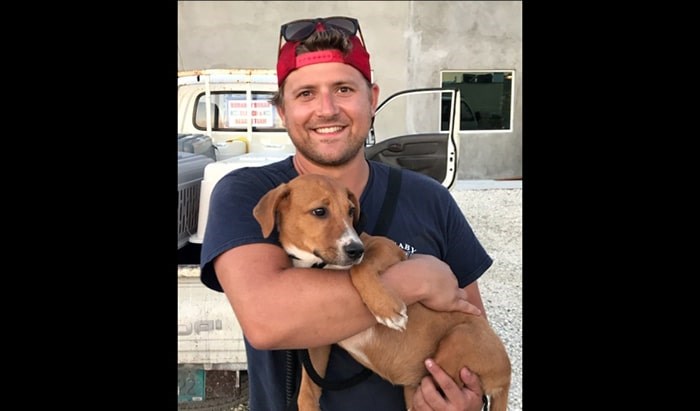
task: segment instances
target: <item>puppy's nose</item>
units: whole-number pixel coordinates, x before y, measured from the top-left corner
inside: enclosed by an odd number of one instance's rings
[[[343,247],[345,252],[348,257],[354,260],[359,258],[363,255],[364,251],[364,247],[361,243],[353,242]]]

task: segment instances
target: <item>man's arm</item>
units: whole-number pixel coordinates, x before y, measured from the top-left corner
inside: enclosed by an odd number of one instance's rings
[[[351,282],[348,270],[330,270],[295,268],[291,266],[289,258],[281,247],[268,244],[251,244],[233,248],[221,254],[214,262],[218,278],[249,342],[258,349],[281,349],[313,347],[337,342],[375,325],[377,320],[367,309]],[[408,304],[420,301],[434,309],[443,311],[458,310],[475,313],[474,307],[466,302],[467,294],[463,289],[458,288],[455,276],[446,264],[431,256],[415,255],[409,259],[393,266],[382,275],[382,280],[386,286],[392,288]]]

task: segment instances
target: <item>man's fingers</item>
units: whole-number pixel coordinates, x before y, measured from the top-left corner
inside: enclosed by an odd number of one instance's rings
[[[483,399],[484,395],[477,375],[465,367],[460,370],[460,378],[465,385],[465,389],[470,392],[478,399]]]
[[[456,301],[457,306],[457,310],[464,312],[468,314],[476,315],[480,315],[481,313],[480,309],[474,305],[468,302],[466,290],[461,288],[457,288]]]
[[[465,409],[480,404],[483,395],[479,379],[477,375],[471,372],[465,367],[460,370],[460,378],[465,385],[463,388],[456,382],[432,359],[427,359],[424,364],[431,375],[424,377],[414,397],[414,407],[411,409],[420,410],[426,409],[439,410],[449,407],[449,409]]]
[[[425,362],[426,367],[437,383],[445,394],[450,397],[452,393],[458,392],[460,389],[457,385],[447,373],[431,359],[427,359]]]
[[[460,377],[465,386],[471,390],[476,392],[479,388],[479,381],[477,375],[471,372],[465,367],[460,370]]]
[[[422,390],[424,381],[422,381],[418,388],[416,390],[413,397],[413,404],[409,411],[421,410],[426,408],[426,405],[425,400],[423,396]],[[430,377],[425,377],[422,379],[428,378]]]
[[[481,315],[481,310],[476,306],[472,304],[465,300],[459,300],[458,304],[459,306],[459,310],[464,312],[468,314],[477,315]]]
[[[420,385],[416,391],[416,395],[414,397],[414,403],[412,409],[420,410],[427,409],[436,409],[445,408],[446,402],[434,384],[433,379],[426,375],[421,381]]]

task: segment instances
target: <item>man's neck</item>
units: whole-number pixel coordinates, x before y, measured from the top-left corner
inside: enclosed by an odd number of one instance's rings
[[[323,166],[310,161],[298,153],[294,155],[293,162],[295,168],[299,175],[310,174],[320,174],[329,176],[338,180],[351,190],[359,200],[367,183],[369,176],[369,165],[364,156],[364,151],[361,149],[357,156],[349,162],[340,166]]]

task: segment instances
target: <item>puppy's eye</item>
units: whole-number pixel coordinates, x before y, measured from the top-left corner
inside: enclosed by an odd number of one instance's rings
[[[324,217],[327,213],[327,210],[324,208],[318,208],[311,211],[314,216],[320,217]]]
[[[354,217],[356,212],[356,211],[355,207],[351,207],[349,210],[349,215],[350,217]]]

